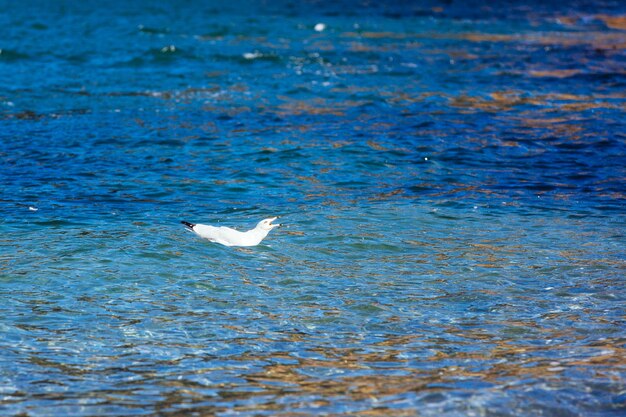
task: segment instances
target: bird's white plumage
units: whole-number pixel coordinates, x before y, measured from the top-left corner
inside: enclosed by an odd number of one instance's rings
[[[276,217],[265,219],[258,223],[255,228],[245,232],[243,232],[224,226],[218,227],[209,225],[199,224],[192,225],[185,223],[190,229],[201,237],[226,246],[256,246],[264,239],[273,228],[280,226],[280,224],[275,224],[271,223],[278,218]]]

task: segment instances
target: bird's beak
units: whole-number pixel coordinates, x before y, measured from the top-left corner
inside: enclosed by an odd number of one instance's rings
[[[271,223],[269,224],[273,227],[278,227],[282,225],[277,223],[276,224],[272,223]],[[272,222],[273,222],[279,218],[278,216],[275,217],[270,219],[271,221]]]

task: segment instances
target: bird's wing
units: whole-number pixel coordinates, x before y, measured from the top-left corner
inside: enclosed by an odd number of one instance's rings
[[[217,234],[216,233],[217,228],[213,226],[201,224],[196,224],[193,228],[192,230],[202,237],[208,239],[210,239]]]
[[[238,231],[228,227],[218,227],[207,225],[197,224],[193,229],[198,235],[211,241],[228,246],[238,245],[238,241],[243,238],[244,233]]]

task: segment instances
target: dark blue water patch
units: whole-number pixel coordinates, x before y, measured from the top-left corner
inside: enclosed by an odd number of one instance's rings
[[[27,54],[21,53],[17,51],[14,51],[6,49],[2,49],[1,51],[0,49],[0,61],[3,62],[9,62],[24,59],[28,59],[29,57]]]

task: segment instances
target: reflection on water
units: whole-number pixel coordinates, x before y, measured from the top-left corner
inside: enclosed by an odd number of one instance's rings
[[[625,8],[613,2],[493,6],[440,3],[390,5],[342,1],[327,3],[247,5],[250,11],[219,4],[114,5],[105,10],[92,5],[6,6],[10,13],[0,14],[0,186],[0,297],[0,411],[8,415],[511,415],[621,415],[625,410],[624,291],[624,85]],[[286,223],[256,248],[226,248],[203,241],[178,226],[181,219],[243,227],[279,213]]]

